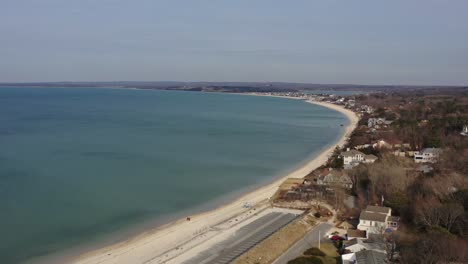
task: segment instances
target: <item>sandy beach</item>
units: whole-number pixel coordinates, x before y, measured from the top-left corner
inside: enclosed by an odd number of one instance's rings
[[[72,260],[72,263],[86,264],[109,263],[178,263],[182,260],[186,260],[207,249],[216,241],[234,232],[243,225],[252,221],[261,216],[263,211],[269,210],[268,200],[273,195],[284,180],[288,178],[301,178],[305,176],[311,171],[325,163],[337,144],[343,146],[358,122],[358,116],[351,111],[335,104],[311,101],[307,102],[329,108],[342,113],[349,119],[349,124],[341,138],[335,142],[313,159],[300,168],[269,184],[245,195],[230,203],[210,211],[191,216],[189,221],[182,219],[149,231],[133,238],[117,244],[84,254]],[[249,203],[254,207],[248,208],[244,207],[244,203]]]

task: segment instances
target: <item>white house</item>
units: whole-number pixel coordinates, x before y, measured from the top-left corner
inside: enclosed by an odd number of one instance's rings
[[[344,169],[349,169],[354,167],[361,163],[371,163],[375,162],[378,158],[374,155],[366,155],[363,153],[357,150],[350,150],[348,149],[347,151],[342,153]]]
[[[365,154],[357,150],[350,150],[348,149],[347,151],[342,153],[344,168],[347,169],[351,168],[358,165],[360,163],[364,161],[365,155]]]
[[[369,206],[364,210],[360,214],[359,224],[357,228],[360,230],[365,230],[369,237],[369,234],[381,234],[388,228],[396,229],[398,226],[398,218],[391,217],[391,208],[387,207],[373,206]]]
[[[440,148],[425,148],[418,152],[415,152],[414,155],[414,161],[417,163],[432,163],[436,162],[439,157],[439,156],[442,151]]]
[[[468,136],[468,126],[466,125],[464,125],[462,132],[460,134],[463,136]]]
[[[358,150],[368,148],[373,148],[373,144],[363,144],[361,145],[356,145],[354,148]]]
[[[410,144],[408,143],[404,143],[401,141],[397,139],[389,139],[383,140],[385,139],[380,139],[371,146],[376,149],[401,149],[403,148],[408,149],[410,148]]]

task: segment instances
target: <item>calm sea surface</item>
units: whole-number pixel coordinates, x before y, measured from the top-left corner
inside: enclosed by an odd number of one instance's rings
[[[232,198],[244,191],[250,190],[291,170],[339,138],[343,131],[340,125],[349,123],[342,114],[298,100],[213,93],[175,92],[144,90],[75,88],[60,89],[52,88],[10,88],[0,88],[0,263],[17,263],[31,258],[55,253],[71,248],[106,240],[116,234],[122,234],[145,223],[152,224],[171,220],[184,214],[212,208],[216,201]]]

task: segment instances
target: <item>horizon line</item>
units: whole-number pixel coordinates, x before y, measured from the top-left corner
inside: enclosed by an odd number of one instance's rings
[[[329,85],[346,86],[390,86],[423,87],[437,87],[468,88],[468,84],[453,85],[435,84],[373,84],[351,83],[318,83],[279,81],[173,81],[156,81],[151,81],[27,81],[5,82],[0,82],[0,85],[25,84],[68,84],[93,83],[97,84],[112,83],[182,83],[188,84],[193,83],[193,84],[200,83],[223,83],[256,84],[281,84],[304,85],[324,85],[331,86]]]

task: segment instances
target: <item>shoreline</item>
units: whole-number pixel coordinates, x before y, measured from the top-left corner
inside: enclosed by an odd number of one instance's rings
[[[190,216],[191,220],[180,219],[144,232],[125,241],[101,248],[67,259],[68,262],[83,264],[106,263],[164,263],[189,251],[194,247],[188,248],[183,253],[181,247],[189,244],[197,239],[197,247],[205,241],[198,241],[203,234],[212,227],[225,224],[231,219],[244,217],[250,209],[242,207],[247,201],[255,208],[262,210],[267,206],[269,200],[274,194],[283,181],[288,178],[302,178],[312,171],[326,162],[336,145],[343,146],[356,126],[359,119],[355,113],[343,107],[329,103],[310,101],[305,102],[328,108],[339,112],[345,115],[349,122],[340,138],[327,147],[312,159],[305,162],[303,166],[253,191],[246,193],[232,201],[211,210]],[[270,95],[250,94],[241,94],[239,95],[266,96]],[[287,99],[301,99],[292,97],[275,96]]]

